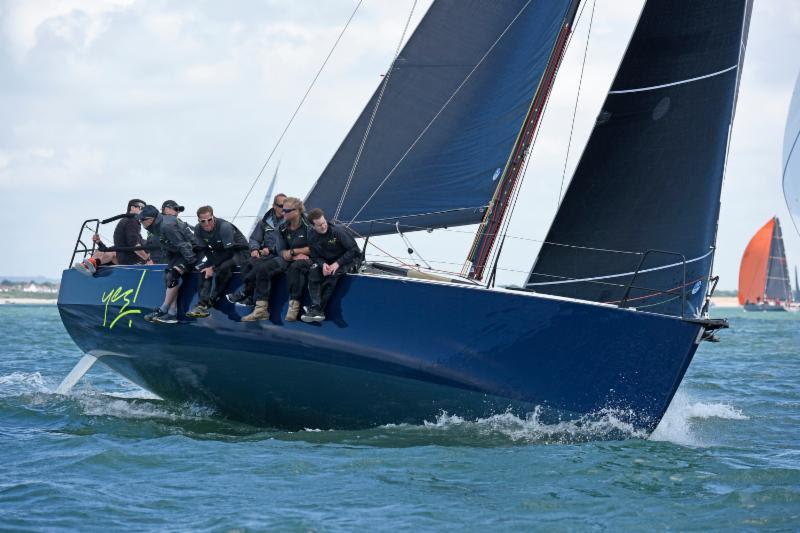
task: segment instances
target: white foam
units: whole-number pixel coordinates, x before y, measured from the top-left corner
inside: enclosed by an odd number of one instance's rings
[[[693,446],[708,446],[693,432],[692,420],[700,420],[713,418],[733,420],[748,420],[747,416],[738,409],[727,404],[716,402],[708,403],[699,401],[695,402],[684,390],[678,390],[660,423],[650,437],[651,440],[672,442],[677,444]]]
[[[0,376],[0,396],[4,397],[35,393],[43,393],[51,392],[51,388],[47,384],[42,376],[39,372],[28,373],[22,372],[13,372],[11,374]]]
[[[75,396],[80,404],[83,414],[91,416],[105,416],[123,419],[158,419],[175,421],[176,420],[195,420],[207,418],[213,414],[213,409],[193,404],[183,404],[179,406],[160,405],[150,400],[140,401],[133,399],[124,399],[103,394],[89,394],[83,393]]]
[[[425,421],[424,426],[429,429],[446,430],[453,428],[472,428],[485,435],[502,435],[516,442],[539,442],[543,441],[566,442],[575,442],[608,438],[644,438],[646,434],[636,429],[623,419],[630,418],[630,412],[610,409],[605,409],[597,413],[579,419],[547,424],[541,421],[541,410],[537,408],[523,419],[509,412],[473,421],[468,421],[459,416],[441,413],[434,422]]]

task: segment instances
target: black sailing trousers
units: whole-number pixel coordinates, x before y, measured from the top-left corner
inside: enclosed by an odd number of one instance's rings
[[[311,260],[300,259],[290,262],[286,272],[290,299],[301,301],[306,287],[308,275],[311,265]]]
[[[309,273],[309,280],[308,284],[311,302],[311,305],[324,311],[327,304],[334,292],[339,281],[344,274],[346,270],[341,268],[335,273],[324,277],[322,270],[322,263],[317,263],[312,266]]]
[[[253,261],[255,266],[251,268],[250,278],[254,278],[255,294],[254,298],[256,301],[263,300],[268,300],[271,289],[272,278],[284,271],[286,267],[286,263],[277,256],[272,255],[265,259],[256,259]],[[245,277],[245,294],[249,294],[247,284],[247,274]]]

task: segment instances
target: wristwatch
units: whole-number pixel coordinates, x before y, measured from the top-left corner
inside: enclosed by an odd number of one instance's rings
[[[295,251],[294,249],[290,249],[290,256],[295,256]]]

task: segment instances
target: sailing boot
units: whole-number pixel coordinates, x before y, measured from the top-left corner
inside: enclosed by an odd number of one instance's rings
[[[186,316],[190,318],[207,318],[210,314],[208,310],[209,306],[203,303],[198,303],[192,310],[186,313]]]
[[[285,319],[286,322],[293,322],[298,320],[299,315],[301,307],[301,302],[298,300],[289,300],[289,304],[287,313]]]
[[[268,320],[270,316],[268,309],[268,301],[264,300],[257,300],[253,312],[241,318],[241,320],[248,322],[253,321]]]

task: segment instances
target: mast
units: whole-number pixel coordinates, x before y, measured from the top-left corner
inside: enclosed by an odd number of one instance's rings
[[[499,179],[496,189],[477,232],[467,259],[461,273],[471,279],[478,280],[483,279],[485,269],[515,190],[519,182],[522,169],[539,125],[559,67],[563,58],[568,39],[572,31],[575,16],[580,0],[574,0],[568,10],[545,70],[533,98],[522,128],[512,149],[511,154]]]

